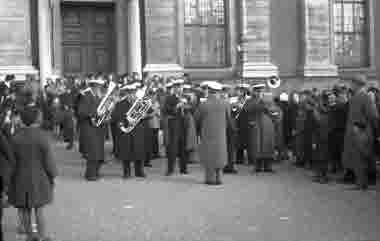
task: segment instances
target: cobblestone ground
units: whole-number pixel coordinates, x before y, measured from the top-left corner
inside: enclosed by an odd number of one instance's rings
[[[191,165],[190,174],[185,176],[164,177],[165,160],[153,160],[153,168],[146,169],[148,179],[132,179],[125,181],[121,179],[121,165],[115,161],[102,167],[103,180],[95,183],[86,183],[82,178],[84,163],[76,151],[66,151],[62,144],[54,144],[61,176],[57,179],[55,202],[46,209],[49,235],[58,241],[141,241],[145,240],[160,241],[168,240],[199,241],[353,241],[380,240],[380,198],[378,192],[378,186],[367,192],[349,190],[349,186],[338,184],[319,185],[310,181],[311,173],[283,164],[276,166],[277,174],[269,174],[251,175],[249,167],[239,166],[239,175],[224,175],[224,186],[203,186],[203,172],[198,164]],[[6,209],[4,223],[6,241],[23,240],[22,236],[16,235],[16,213],[14,209]]]

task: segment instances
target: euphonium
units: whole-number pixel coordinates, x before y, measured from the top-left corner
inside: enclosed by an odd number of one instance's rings
[[[111,115],[113,111],[117,101],[118,90],[117,85],[115,82],[111,81],[109,84],[106,94],[105,94],[97,108],[96,112],[96,116],[93,121],[95,126],[99,127],[100,126],[106,121],[108,121],[111,117]]]
[[[276,89],[276,88],[280,87],[281,83],[281,79],[279,77],[275,76],[271,76],[267,81],[267,83],[268,87],[272,89]]]
[[[150,87],[145,87],[136,93],[136,100],[126,114],[126,118],[128,125],[129,126],[125,126],[124,123],[120,123],[119,126],[121,130],[125,133],[130,133],[137,125],[146,115],[148,111],[151,107],[153,103],[147,94]]]

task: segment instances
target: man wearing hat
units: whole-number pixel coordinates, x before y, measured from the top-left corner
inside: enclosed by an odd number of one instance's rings
[[[248,136],[247,141],[247,148],[249,163],[255,165],[255,171],[258,172],[264,171],[265,172],[272,172],[271,163],[274,153],[275,143],[274,136],[275,138],[274,125],[271,118],[268,103],[269,105],[269,100],[264,99],[264,91],[267,85],[263,84],[257,84],[252,86],[252,98],[247,101],[245,106],[242,111],[242,115],[247,116],[244,118]]]
[[[237,96],[238,100],[236,104],[234,105],[238,108],[233,108],[232,116],[236,119],[237,131],[237,137],[236,144],[237,142],[236,159],[236,163],[239,164],[243,164],[244,162],[244,152],[247,148],[246,143],[247,145],[247,131],[245,127],[245,120],[243,120],[245,116],[246,115],[243,115],[237,114],[241,112],[243,106],[249,95],[250,84],[246,84],[242,83],[244,84],[238,84],[236,87]]]
[[[126,85],[120,89],[120,100],[116,105],[114,110],[112,114],[112,121],[117,127],[115,130],[115,134],[116,136],[114,146],[115,144],[115,157],[121,161],[123,166],[123,178],[126,179],[131,176],[131,162],[134,162],[135,176],[138,177],[144,177],[146,176],[143,169],[143,162],[146,157],[146,149],[147,147],[145,141],[145,122],[143,121],[137,124],[135,128],[131,132],[127,133],[123,132],[122,127],[128,127],[128,121],[126,118],[126,114],[134,103],[137,87],[137,82]]]
[[[352,170],[355,174],[357,186],[356,189],[365,190],[368,188],[368,174],[370,166],[373,161],[373,157],[375,133],[377,133],[379,116],[375,103],[372,101],[364,87],[367,83],[365,75],[358,75],[353,78],[351,83],[353,92],[353,96],[349,103],[349,107],[346,132],[345,137],[344,150],[342,159],[343,165],[346,170]]]
[[[101,101],[102,97],[102,89],[104,85],[104,81],[100,78],[91,78],[88,82],[89,87],[83,91],[80,99],[78,105],[78,115],[80,126],[80,141],[83,141],[82,148],[82,153],[87,162],[86,165],[85,178],[89,181],[95,181],[99,179],[99,171],[101,164],[104,160],[104,152],[105,130],[105,126],[96,127],[93,122],[93,121],[97,114],[97,108]]]
[[[334,86],[333,93],[330,97],[329,126],[330,130],[328,138],[329,145],[329,153],[332,164],[332,172],[335,173],[339,171],[343,170],[342,161],[341,163],[343,149],[344,145],[344,139],[346,127],[348,107],[347,96],[345,89],[340,86]]]
[[[233,128],[229,103],[220,98],[220,94],[223,86],[217,82],[208,82],[207,85],[208,96],[206,101],[201,102],[195,114],[195,120],[201,137],[200,154],[200,158],[205,168],[205,183],[209,185],[218,185],[222,184],[221,177],[223,168],[225,167],[228,161],[227,144],[227,132],[228,128]]]
[[[181,174],[187,174],[187,162],[185,152],[185,133],[184,131],[185,127],[184,118],[180,108],[182,107],[180,99],[181,97],[181,86],[182,82],[174,80],[168,83],[166,87],[168,88],[169,94],[165,99],[162,111],[163,116],[164,142],[166,146],[166,153],[168,160],[167,170],[166,175],[171,176],[174,172],[175,165],[177,156],[179,159],[179,166]]]
[[[75,93],[73,90],[74,88],[70,86],[66,86],[63,93],[59,96],[61,104],[62,112],[62,122],[61,122],[64,139],[64,140],[67,144],[66,149],[70,150],[73,148],[74,138],[75,129],[74,126],[74,105]]]

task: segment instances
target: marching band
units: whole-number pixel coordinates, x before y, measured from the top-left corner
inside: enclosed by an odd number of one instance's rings
[[[49,129],[58,128],[57,133],[62,133],[68,149],[72,149],[76,135],[79,142],[79,151],[86,161],[85,180],[96,181],[100,176],[99,172],[105,160],[104,144],[106,139],[112,138],[114,156],[123,163],[123,177],[128,179],[131,175],[130,163],[134,163],[136,177],[145,177],[144,166],[149,168],[151,159],[161,157],[160,136],[165,147],[167,161],[166,176],[174,175],[177,159],[180,174],[188,174],[187,165],[195,160],[204,162],[215,154],[202,153],[202,147],[207,146],[206,135],[211,135],[204,131],[208,116],[204,117],[206,108],[212,115],[217,113],[218,104],[225,106],[227,119],[218,129],[226,139],[221,145],[207,147],[207,149],[223,149],[226,153],[225,163],[219,169],[226,173],[238,173],[234,165],[244,162],[246,152],[249,165],[254,165],[254,172],[274,172],[271,164],[276,160],[292,156],[297,165],[310,165],[316,150],[316,132],[322,123],[321,117],[330,115],[326,111],[332,112],[331,116],[339,111],[339,117],[335,115],[337,120],[347,114],[347,99],[340,104],[331,104],[330,98],[337,98],[347,91],[342,87],[336,86],[332,92],[326,90],[319,97],[309,90],[292,94],[283,93],[276,98],[273,91],[281,86],[281,81],[277,76],[273,76],[261,82],[246,83],[242,82],[235,85],[221,83],[216,81],[190,82],[187,76],[165,78],[158,74],[147,76],[142,81],[136,72],[132,76],[125,75],[121,76],[97,74],[79,78],[49,80],[43,92],[39,93],[34,85],[24,88],[22,98],[18,98],[9,84],[15,76],[9,76],[2,84],[1,113],[2,127],[9,136],[13,135],[20,124],[17,120],[17,106],[30,100],[40,104],[43,111],[43,127]],[[344,128],[337,126],[329,139],[338,143],[343,138]],[[342,169],[342,164],[339,160],[344,148],[341,144],[338,152],[332,155],[335,162],[332,169]],[[212,103],[210,110],[206,107],[215,98],[222,103]],[[225,118],[217,118],[213,124],[217,126]],[[220,136],[216,135],[212,138],[221,141]],[[221,183],[218,178],[214,183]],[[325,160],[331,157],[324,155]],[[376,100],[375,93],[372,99]],[[207,177],[205,182],[210,183]],[[212,129],[213,125],[206,128]]]

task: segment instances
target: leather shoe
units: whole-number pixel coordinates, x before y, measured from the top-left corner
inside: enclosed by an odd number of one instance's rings
[[[165,176],[172,176],[173,174],[173,172],[168,172],[170,171],[166,172]]]
[[[66,147],[66,150],[72,150],[74,146],[73,143],[69,143]]]
[[[135,177],[146,178],[146,174],[144,173],[140,173],[135,175],[137,176]]]
[[[264,168],[263,172],[270,173],[275,173],[275,171],[271,168]]]

